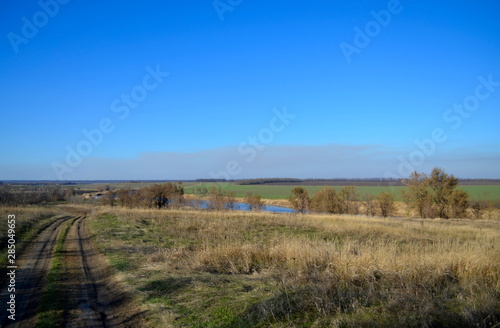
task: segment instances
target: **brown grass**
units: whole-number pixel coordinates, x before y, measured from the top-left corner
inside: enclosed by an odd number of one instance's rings
[[[41,207],[34,206],[30,207],[0,207],[0,217],[2,218],[0,222],[0,241],[2,241],[2,247],[7,247],[4,243],[8,236],[8,215],[15,215],[15,231],[17,243],[21,243],[23,238],[26,239],[26,236],[22,236],[31,228],[49,218],[56,216],[60,212],[56,209],[47,207]]]
[[[176,210],[131,210],[100,208],[93,217],[102,224],[94,234],[109,254],[114,257],[120,250],[133,248],[135,252],[128,252],[128,260],[134,262],[134,269],[127,274],[138,279],[148,272],[170,277],[180,275],[195,280],[201,276],[214,278],[226,275],[245,280],[249,276],[275,286],[248,304],[239,306],[228,304],[228,311],[234,315],[224,326],[300,326],[304,325],[341,327],[372,326],[487,327],[494,326],[500,318],[500,225],[499,221],[391,219],[349,216],[307,215],[292,215],[261,213],[184,211]],[[187,287],[172,294],[174,306],[167,311],[169,317],[190,318],[194,315],[172,315],[172,311],[182,313],[179,309],[192,308],[195,313],[216,310],[185,301],[189,293],[193,297],[202,292]],[[212,312],[208,312],[197,321],[203,326],[213,318]],[[239,294],[227,295],[237,305]]]

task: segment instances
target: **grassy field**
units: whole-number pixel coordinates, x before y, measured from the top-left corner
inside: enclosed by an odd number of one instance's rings
[[[216,184],[227,191],[234,192],[237,197],[244,197],[247,192],[259,194],[263,199],[276,200],[286,199],[290,196],[290,192],[296,186],[288,185],[239,185],[233,182],[222,182]],[[86,192],[94,192],[98,190],[103,190],[107,187],[114,189],[122,189],[126,188],[137,189],[150,186],[160,182],[121,182],[119,183],[99,183],[63,186],[63,188],[73,188],[81,193]],[[500,185],[465,185],[459,187],[464,189],[471,196],[471,200],[481,200],[492,201],[500,205]],[[397,186],[392,187],[384,186],[356,186],[362,200],[368,194],[375,196],[383,191],[392,193],[395,197],[397,201],[402,201],[401,192],[407,187]],[[183,184],[186,194],[192,194],[196,188],[205,188],[209,189],[213,184],[212,183],[184,182]],[[302,186],[308,190],[310,196],[312,196],[324,186]],[[20,190],[29,190],[32,186],[24,186],[20,185],[15,187]],[[338,192],[342,187],[336,186],[335,188]]]
[[[136,289],[149,310],[151,325],[157,327],[443,327],[495,327],[500,321],[500,221],[391,219],[342,216],[271,214],[267,213],[140,210],[96,207],[91,217],[92,238],[109,259],[111,264],[125,276],[127,282]]]
[[[244,197],[247,192],[250,192],[259,194],[266,199],[285,199],[289,197],[290,193],[294,186],[280,185],[239,185],[228,182],[217,184],[225,190],[235,192],[237,197]],[[462,186],[463,189],[470,194],[472,200],[487,200],[500,201],[500,185],[483,185],[479,186]],[[389,192],[393,193],[398,201],[401,201],[401,190],[405,189],[405,187],[385,187],[363,186],[358,186],[357,189],[362,197],[367,194],[376,195],[383,191]],[[210,188],[211,184],[189,183],[185,183],[184,185],[186,193],[193,193],[193,188]],[[322,186],[305,186],[304,188],[308,190],[311,197],[313,195],[319,190],[323,188]],[[338,192],[342,187],[335,187]]]
[[[257,193],[266,199],[287,199],[294,186],[288,185],[241,185],[231,182],[222,182],[216,184],[225,190],[235,192],[237,197],[244,197],[247,192]],[[73,188],[82,192],[102,190],[108,187],[115,189],[122,189],[126,188],[137,189],[153,185],[160,182],[122,182],[118,183],[98,183],[64,186],[64,188]],[[471,195],[472,200],[487,200],[500,201],[500,185],[465,185],[461,187]],[[361,196],[368,194],[376,195],[383,191],[390,192],[394,194],[397,200],[401,200],[401,196],[400,191],[406,187],[398,186],[392,187],[384,186],[356,186]],[[209,189],[212,183],[184,182],[183,185],[187,194],[193,193],[194,188],[205,188]],[[304,186],[309,192],[311,196],[324,186]],[[29,186],[15,186],[21,190],[33,188]],[[334,188],[338,191],[341,187],[337,186]]]

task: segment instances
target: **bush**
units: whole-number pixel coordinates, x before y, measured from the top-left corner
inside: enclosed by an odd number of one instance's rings
[[[324,188],[317,192],[314,196],[311,201],[311,207],[314,211],[322,213],[333,213],[331,214],[341,213],[341,209],[340,200],[334,188],[325,186]]]
[[[310,201],[309,196],[307,190],[301,187],[295,187],[291,192],[291,196],[289,197],[289,201],[291,202],[293,209],[297,211],[298,212],[302,213],[306,212],[309,208],[310,204]]]
[[[385,192],[381,192],[377,197],[377,201],[380,211],[381,215],[384,217],[393,216],[395,211],[395,206],[394,197],[391,193]]]
[[[257,194],[249,193],[247,193],[245,197],[245,203],[247,203],[250,211],[254,210],[255,211],[259,211],[263,209],[264,205],[261,199],[261,196]]]

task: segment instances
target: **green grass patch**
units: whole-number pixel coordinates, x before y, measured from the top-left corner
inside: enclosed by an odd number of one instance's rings
[[[128,271],[132,270],[137,267],[129,260],[131,259],[124,254],[117,255],[119,254],[110,254],[109,259],[111,265],[116,269],[120,271]]]
[[[173,275],[168,278],[152,280],[138,289],[150,295],[147,299],[150,303],[162,302],[160,303],[176,312],[176,326],[183,327],[195,327],[199,328],[206,327],[216,328],[233,327],[251,327],[242,319],[253,303],[257,304],[269,297],[275,287],[263,281],[249,279],[243,276],[232,276],[212,274],[202,274],[192,273],[181,277]]]
[[[135,259],[136,252],[134,247],[143,245],[143,241],[140,237],[145,235],[140,228],[138,230],[137,225],[128,224],[119,220],[115,214],[104,213],[96,220],[92,220],[90,223],[90,229],[93,231],[99,231],[99,235],[91,237],[98,242],[95,243],[98,250],[108,256],[108,259],[112,267],[122,272],[133,270],[137,267]],[[109,247],[109,244],[102,242],[105,240],[118,240],[122,248],[122,252],[114,252],[113,247]]]

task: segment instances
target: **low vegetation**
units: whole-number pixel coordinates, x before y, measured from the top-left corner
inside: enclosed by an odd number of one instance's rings
[[[500,223],[496,221],[472,220],[438,220],[373,218],[347,215],[277,214],[246,212],[217,212],[176,210],[132,209],[104,207],[95,210],[91,218],[92,238],[113,264],[139,292],[153,315],[150,323],[160,327],[391,327],[493,327],[500,322]]]

